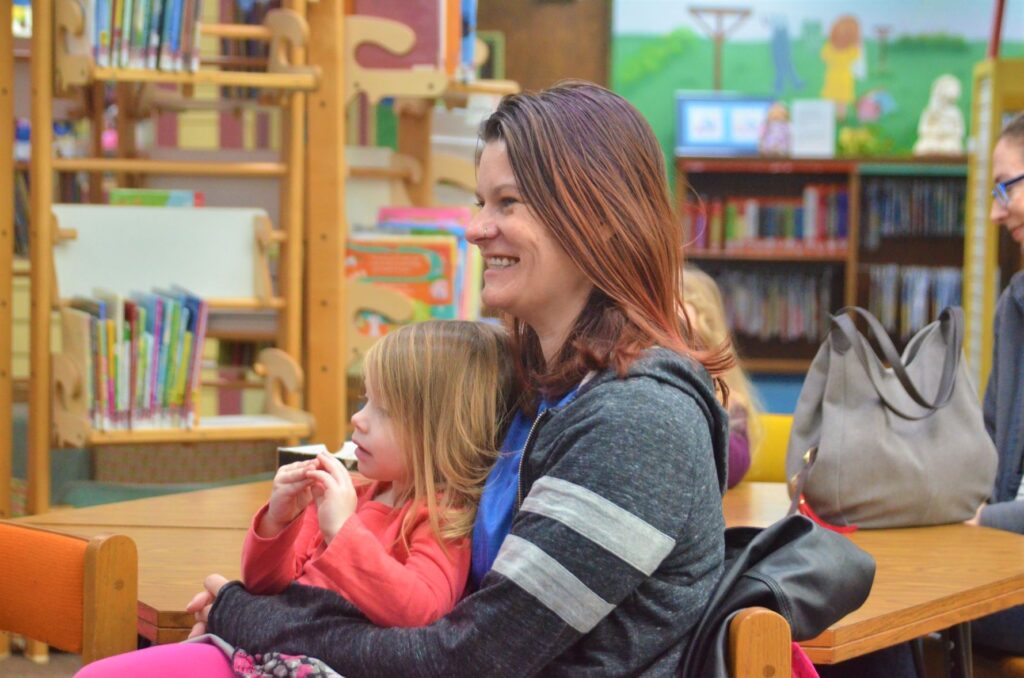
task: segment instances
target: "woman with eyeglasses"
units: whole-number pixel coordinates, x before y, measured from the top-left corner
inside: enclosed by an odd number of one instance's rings
[[[1024,487],[1021,482],[1024,459],[1024,270],[1015,274],[999,298],[994,325],[995,343],[991,370],[984,397],[984,418],[986,427],[998,450],[999,462],[995,485],[989,503],[981,505],[971,523],[1024,534]],[[1024,115],[1018,115],[1006,126],[1000,135],[993,153],[993,198],[990,216],[992,221],[1004,227],[1019,246],[1024,247]],[[1024,654],[1024,605],[978,620],[972,624],[972,635],[977,643],[1016,654]]]

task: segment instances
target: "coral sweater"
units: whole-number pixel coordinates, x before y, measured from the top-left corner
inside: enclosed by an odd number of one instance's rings
[[[316,505],[312,504],[277,536],[268,539],[257,536],[255,528],[268,510],[267,504],[255,515],[245,540],[242,553],[242,577],[247,589],[255,594],[277,594],[293,582],[333,590],[354,604],[376,625],[411,627],[428,625],[448,613],[461,597],[466,585],[471,553],[468,539],[446,543],[447,555],[433,533],[425,507],[416,512],[406,549],[399,535],[403,520],[411,508],[411,501],[397,508],[372,500],[382,489],[382,483],[375,482],[357,489],[358,499],[356,511],[344,524],[330,544],[326,544],[319,527]]]

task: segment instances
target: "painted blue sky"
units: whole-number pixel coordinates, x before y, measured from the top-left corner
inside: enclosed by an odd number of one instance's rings
[[[749,7],[755,11],[728,37],[730,41],[762,41],[770,39],[773,21],[784,21],[792,34],[799,33],[802,23],[809,20],[819,22],[825,30],[838,15],[849,13],[858,16],[866,38],[874,37],[874,27],[884,25],[892,27],[894,37],[906,33],[946,33],[961,36],[969,40],[988,40],[995,0],[859,0],[855,2],[848,0],[700,0],[693,2],[678,0],[613,0],[613,34],[663,34],[685,26],[703,34],[688,10],[692,6],[731,7]],[[1024,41],[1024,0],[1007,0],[1004,15],[1002,40]]]

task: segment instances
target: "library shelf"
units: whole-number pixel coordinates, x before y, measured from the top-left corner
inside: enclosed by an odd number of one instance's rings
[[[827,159],[761,158],[751,157],[731,158],[693,157],[677,156],[676,165],[680,171],[698,173],[747,173],[770,174],[850,174],[857,164],[849,160]]]
[[[93,67],[91,76],[93,81],[116,83],[160,84],[229,86],[280,90],[311,91],[318,87],[317,73],[309,72],[287,73],[214,70],[200,70],[193,72]]]
[[[754,358],[741,358],[740,362],[743,368],[748,372],[773,374],[805,374],[808,370],[811,364],[811,359]]]
[[[269,415],[260,416],[250,415],[220,415],[201,418],[199,424],[192,428],[140,428],[129,430],[91,430],[86,437],[88,445],[109,445],[187,442],[281,440],[303,438],[310,434],[311,428],[308,424],[290,421]]]
[[[69,157],[67,158],[54,158],[51,162],[52,168],[59,171],[78,172],[122,172],[136,174],[151,174],[188,176],[281,177],[287,175],[288,169],[286,163],[272,162],[243,162],[223,163],[186,161],[165,161],[136,158],[99,158]]]
[[[812,250],[795,249],[756,249],[712,250],[698,249],[685,251],[685,258],[691,260],[720,261],[752,261],[775,262],[831,262],[842,263],[847,260],[848,254],[845,248],[828,251]]]
[[[804,274],[831,267],[833,275],[830,279],[831,313],[845,305],[870,306],[870,267],[887,264],[930,267],[958,267],[963,257],[963,237],[954,230],[941,238],[937,233],[884,235],[873,244],[866,241],[878,224],[870,221],[869,189],[874,185],[930,188],[943,183],[966,181],[966,158],[960,156],[811,159],[757,157],[699,157],[677,156],[674,160],[677,184],[676,198],[679,211],[690,230],[694,227],[687,216],[698,203],[709,221],[717,216],[710,211],[714,203],[741,205],[750,200],[769,206],[775,201],[806,202],[808,186],[831,187],[848,195],[845,205],[846,246],[830,250],[819,245],[816,252],[799,252],[768,246],[724,246],[720,243],[709,249],[686,249],[686,260],[705,267],[713,275],[729,272],[760,272],[770,277],[790,266]],[[799,373],[806,371],[819,343],[818,339],[790,343],[777,339],[762,340],[740,333],[736,338],[744,367],[752,372]]]

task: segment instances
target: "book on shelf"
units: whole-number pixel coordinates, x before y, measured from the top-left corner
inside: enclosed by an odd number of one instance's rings
[[[180,288],[149,293],[133,293],[127,297],[109,291],[95,290],[93,297],[74,297],[61,312],[61,333],[64,352],[73,356],[83,370],[83,386],[93,428],[97,430],[127,430],[170,427],[191,428],[198,423],[197,396],[208,310],[207,302]]]
[[[457,237],[458,259],[455,270],[455,295],[458,302],[457,315],[459,319],[475,320],[480,318],[483,262],[479,249],[470,245],[466,237],[466,231],[472,217],[472,211],[466,207],[383,207],[378,212],[377,228],[386,232],[432,235],[437,234],[451,234]]]
[[[199,50],[198,29],[204,0],[78,0],[82,6],[85,25],[80,37],[71,39],[78,42],[69,45],[73,53],[91,54],[97,66],[130,69],[145,69],[167,71],[197,71],[199,64]]]
[[[357,462],[355,452],[357,445],[350,441],[346,441],[341,448],[332,454],[324,444],[314,444],[284,447],[277,448],[279,467],[288,464],[300,461],[306,461],[314,459],[321,453],[330,454],[341,461],[345,466],[351,470]]]
[[[865,247],[871,251],[880,248],[882,238],[917,236],[930,237],[962,237],[964,232],[964,220],[966,196],[966,183],[961,178],[928,178],[910,179],[886,177],[882,178],[867,178],[863,180],[862,229],[862,240]]]
[[[413,321],[431,319],[455,319],[458,314],[458,298],[456,294],[456,270],[458,263],[458,237],[452,234],[417,234],[366,232],[351,234],[347,244],[346,269],[347,277],[394,290],[410,298],[413,306]],[[384,336],[394,322],[375,313],[363,312],[356,321],[358,331],[367,336]]]
[[[813,273],[786,271],[748,270],[723,270],[705,269],[715,280],[721,291],[729,326],[734,332],[764,341],[800,341],[819,342],[828,330],[833,304],[832,294],[833,276],[832,267],[825,267],[822,271]]]
[[[162,207],[201,207],[205,205],[205,194],[201,191],[177,189],[125,188],[112,188],[109,193],[108,204],[117,205],[151,206]]]
[[[936,319],[944,308],[961,305],[962,287],[962,269],[951,267],[902,266],[895,264],[867,265],[870,283],[868,289],[868,308],[879,320],[888,332],[904,341],[928,324]]]
[[[848,192],[841,186],[810,184],[804,188],[802,197],[706,197],[686,204],[683,216],[685,242],[694,251],[742,251],[783,252],[813,254],[836,253],[844,251],[847,245],[849,210]]]

